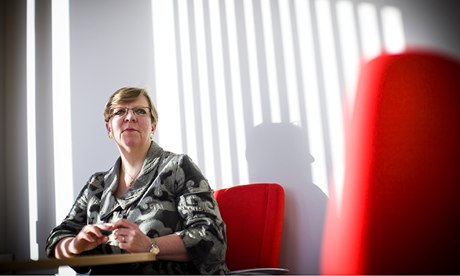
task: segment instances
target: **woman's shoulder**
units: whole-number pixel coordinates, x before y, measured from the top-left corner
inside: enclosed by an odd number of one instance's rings
[[[183,160],[185,158],[189,158],[187,154],[181,153],[177,153],[169,151],[163,151],[163,156],[165,160]]]
[[[166,167],[170,167],[172,169],[176,171],[179,171],[184,174],[188,175],[188,177],[192,177],[205,178],[202,174],[201,170],[199,167],[188,154],[183,153],[177,154],[179,153],[173,153],[169,152],[166,157],[165,157],[163,162]]]
[[[79,194],[79,197],[91,197],[102,192],[104,189],[106,174],[108,172],[96,172],[91,175],[86,183],[82,188]]]
[[[88,182],[87,181],[88,186],[96,187],[100,187],[103,188],[105,182],[106,183],[110,183],[115,177],[116,164],[115,166],[106,171],[99,171],[94,173],[89,177]]]
[[[107,174],[107,172],[94,172],[90,177],[88,181],[89,184],[93,184],[103,182],[104,180],[104,178]]]
[[[163,154],[164,154],[162,159],[163,161],[163,165],[171,166],[176,167],[182,167],[180,168],[186,167],[190,167],[197,168],[197,166],[189,155],[184,153],[176,153],[168,151],[164,151]]]

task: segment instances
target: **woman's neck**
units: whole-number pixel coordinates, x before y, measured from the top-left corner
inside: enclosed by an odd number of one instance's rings
[[[149,147],[145,147],[138,150],[130,150],[128,151],[120,150],[121,156],[121,166],[120,170],[121,175],[125,181],[127,186],[130,186],[137,178],[140,174],[144,163],[145,158],[147,154]]]

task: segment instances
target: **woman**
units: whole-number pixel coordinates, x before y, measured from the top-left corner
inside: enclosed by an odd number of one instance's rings
[[[180,155],[165,151],[152,141],[158,119],[157,111],[145,89],[127,87],[119,89],[109,98],[104,113],[108,135],[117,145],[120,156],[112,168],[106,172],[94,173],[81,191],[69,213],[62,223],[53,229],[48,238],[46,250],[49,257],[66,258],[77,255],[146,252],[153,252],[157,254],[157,261],[144,263],[112,266],[94,266],[90,273],[99,274],[222,274],[228,272],[225,262],[226,242],[225,225],[221,218],[216,201],[205,177],[187,155]],[[103,235],[111,232],[111,236]]]

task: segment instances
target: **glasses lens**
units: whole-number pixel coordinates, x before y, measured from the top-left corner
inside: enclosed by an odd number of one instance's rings
[[[127,108],[123,108],[119,107],[120,108],[116,108],[112,109],[111,114],[112,118],[114,116],[121,117],[125,115],[127,111]]]
[[[145,116],[147,115],[147,111],[146,108],[140,107],[136,107],[132,109],[135,115],[138,116]]]

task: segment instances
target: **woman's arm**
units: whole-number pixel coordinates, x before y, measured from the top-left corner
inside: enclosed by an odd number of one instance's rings
[[[106,242],[110,239],[101,233],[100,229],[108,230],[112,230],[113,228],[112,224],[102,224],[98,225],[87,225],[79,232],[77,236],[73,237],[66,237],[60,240],[55,247],[54,252],[55,257],[59,259],[72,257],[76,255],[80,254],[85,251],[91,250],[95,248],[99,245]]]
[[[74,242],[70,245],[69,241],[64,242],[64,239],[71,238],[78,236],[88,223],[87,215],[88,199],[96,193],[100,193],[104,188],[99,184],[103,182],[103,173],[95,173],[90,179],[80,192],[75,201],[68,214],[64,220],[52,230],[47,239],[46,246],[47,257],[59,257],[54,255],[58,253],[60,257],[75,253],[80,253],[79,248],[71,248],[73,250],[68,251],[69,246],[75,246]],[[56,250],[57,244],[60,244],[60,248]],[[104,229],[108,227],[103,226],[98,229]],[[96,236],[101,233],[95,233]],[[79,238],[83,238],[81,234]],[[80,245],[76,244],[77,247]],[[89,232],[94,232],[94,230]]]
[[[221,217],[213,191],[199,169],[187,155],[184,155],[179,162],[175,178],[178,184],[176,194],[177,209],[182,219],[183,230],[177,233],[181,239],[192,261],[202,274],[212,274],[226,271],[225,256],[227,247],[226,240],[225,225]]]
[[[115,239],[118,241],[120,248],[132,253],[137,252],[149,252],[151,248],[151,238],[144,234],[134,222],[124,219],[117,221],[113,226]],[[155,238],[156,243],[160,251],[157,257],[159,260],[178,261],[189,261],[190,259],[184,244],[180,236],[175,233]]]
[[[55,258],[59,259],[68,258],[74,257],[78,253],[73,253],[71,252],[75,252],[73,246],[71,245],[73,242],[74,238],[72,237],[68,237],[61,239],[55,247],[54,252],[54,254]]]
[[[156,242],[161,252],[156,257],[161,260],[182,261],[190,261],[190,258],[188,254],[184,244],[180,236],[174,233],[172,234],[156,238]]]

